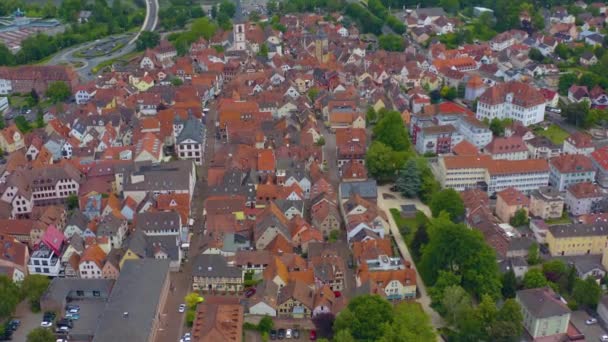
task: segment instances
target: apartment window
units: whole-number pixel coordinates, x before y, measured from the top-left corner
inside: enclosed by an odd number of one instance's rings
[[[37,267],[35,269],[36,274],[37,273],[41,273],[41,268]]]

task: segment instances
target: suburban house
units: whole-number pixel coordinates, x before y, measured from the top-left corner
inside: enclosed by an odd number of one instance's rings
[[[530,206],[529,213],[531,216],[538,217],[544,220],[550,219],[554,219],[562,217],[564,206],[564,199],[560,192],[553,187],[540,187],[539,189],[535,190],[530,193]]]
[[[228,293],[235,293],[243,290],[243,275],[241,269],[234,266],[229,265],[225,257],[221,255],[205,254],[196,256],[193,265],[192,278],[192,289],[196,291]]]
[[[522,310],[524,328],[534,339],[543,337],[565,335],[567,331],[570,319],[571,311],[566,304],[562,302],[559,296],[548,287],[543,288],[538,288],[521,290],[516,292],[516,299],[521,306]]]
[[[530,200],[526,195],[514,188],[510,187],[499,192],[497,192],[496,211],[496,216],[504,222],[508,223],[518,210],[523,209],[527,212],[529,211]]]

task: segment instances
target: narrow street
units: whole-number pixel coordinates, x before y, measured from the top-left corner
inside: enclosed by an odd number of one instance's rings
[[[204,153],[205,157],[203,161],[203,165],[197,168],[197,181],[191,205],[191,216],[194,220],[194,225],[191,231],[191,237],[189,249],[187,255],[187,260],[183,263],[179,272],[175,272],[170,275],[172,289],[165,305],[165,309],[161,316],[161,326],[155,342],[178,341],[183,334],[188,331],[185,322],[185,313],[178,313],[178,306],[184,302],[184,297],[190,292],[191,286],[192,262],[198,253],[203,243],[203,239],[201,234],[204,224],[203,205],[206,197],[208,161],[212,160],[215,152],[215,129],[214,124],[217,117],[217,112],[214,102],[207,107],[211,110],[207,113],[206,122],[206,144]]]
[[[400,194],[391,192],[389,189],[391,185],[378,186],[378,206],[385,211],[389,219],[390,230],[396,242],[402,256],[405,260],[414,261],[397,226],[390,212],[390,208],[400,208],[401,205],[410,204],[414,204],[418,210],[423,212],[430,217],[431,213],[428,207],[417,199],[405,199]],[[444,327],[445,323],[441,317],[431,306],[431,300],[429,296],[425,285],[416,269],[416,278],[418,291],[420,296],[416,301],[422,305],[425,312],[430,316],[432,325],[436,328]],[[394,195],[397,199],[384,199],[384,194]]]

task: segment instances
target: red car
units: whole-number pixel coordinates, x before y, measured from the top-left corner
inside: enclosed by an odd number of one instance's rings
[[[315,330],[311,330],[310,333],[309,339],[312,341],[313,341],[317,339],[317,335]]]
[[[254,288],[249,288],[249,289],[245,291],[245,296],[246,298],[250,298],[252,296],[256,293],[256,289]]]
[[[340,298],[341,296],[341,292],[339,291],[335,291],[333,292],[335,297],[336,298]]]

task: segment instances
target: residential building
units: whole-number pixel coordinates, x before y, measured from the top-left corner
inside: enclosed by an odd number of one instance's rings
[[[597,222],[592,224],[585,224],[577,223],[569,225],[557,225],[549,226],[545,240],[549,247],[549,250],[552,256],[566,255],[601,254],[606,247],[605,241],[608,237],[608,229],[603,222]]]
[[[52,277],[59,276],[61,269],[61,264],[60,260],[64,247],[64,237],[61,232],[52,226],[49,226],[42,236],[41,241],[37,249],[34,250],[31,255],[28,264],[28,274],[38,274]]]
[[[136,214],[134,219],[135,225],[135,229],[143,232],[149,236],[172,235],[179,235],[181,230],[182,224],[180,214],[174,211],[169,211],[165,212],[145,212]]]
[[[65,66],[44,66],[26,65],[28,66],[8,67],[4,67],[0,68],[0,95],[16,93],[30,93],[33,88],[39,94],[45,94],[50,83],[58,81],[64,81],[70,88],[74,89],[78,83],[78,78],[74,71],[70,68]]]
[[[206,137],[205,126],[202,121],[191,116],[184,120],[179,116],[175,117],[173,125],[173,136],[175,140],[175,150],[179,159],[186,160],[193,160],[196,165],[202,165]]]
[[[566,304],[562,302],[560,297],[548,287],[543,288],[538,288],[521,290],[516,292],[516,299],[521,306],[523,318],[523,325],[527,332],[535,339],[543,337],[565,335],[568,329],[570,319],[571,311]]]
[[[360,272],[357,276],[357,281],[358,287],[368,283],[374,294],[375,293],[379,294],[389,300],[397,300],[412,299],[416,297],[416,273],[414,269],[412,269],[408,261],[404,269],[392,270],[367,271],[367,264],[364,264]]]
[[[560,191],[563,191],[571,185],[583,182],[592,182],[595,178],[595,171],[590,158],[583,155],[564,155],[552,158],[549,162],[550,170],[550,184]]]
[[[93,244],[85,249],[80,257],[79,270],[80,277],[84,279],[99,279],[103,278],[102,272],[106,259],[106,254],[99,245]]]
[[[279,290],[277,301],[278,307],[278,317],[291,318],[309,318],[312,316],[314,291],[305,283],[301,281],[296,280],[290,282],[285,286]]]
[[[152,165],[148,163],[137,163],[122,165],[115,169],[115,183],[117,192],[122,194],[125,198],[130,197],[139,203],[149,194],[155,195],[160,194],[176,193],[180,194],[184,193],[189,194],[191,200],[194,193],[194,188],[196,180],[195,164],[191,161],[184,160],[182,161],[174,161],[157,165]]]
[[[479,97],[476,115],[478,120],[486,119],[491,120],[495,118],[502,119],[508,118],[519,121],[526,126],[542,122],[544,120],[545,106],[545,101],[544,97],[540,91],[528,84],[514,81],[511,82],[499,84],[489,88]]]
[[[608,146],[605,146],[591,153],[591,157],[594,168],[596,172],[596,179],[598,184],[604,188],[608,188]]]
[[[22,281],[28,273],[28,261],[30,257],[29,251],[27,246],[11,236],[3,234],[0,234],[0,268],[6,270],[7,276],[10,272],[10,277],[15,282]]]
[[[229,265],[225,257],[221,255],[205,254],[196,257],[193,263],[192,280],[192,289],[196,291],[228,293],[230,292],[235,293],[243,290],[243,275],[241,269]]]
[[[496,210],[496,216],[504,222],[508,223],[518,210],[522,209],[528,212],[530,202],[528,197],[513,187],[509,187],[497,193]]]
[[[207,300],[197,306],[196,312],[192,326],[192,342],[217,342],[221,341],[230,342],[239,342],[243,340],[244,307],[237,301],[232,301],[227,298]]]
[[[161,325],[161,315],[165,310],[165,305],[170,286],[168,261],[162,260],[147,260],[127,261],[121,270],[120,275],[114,285],[101,315],[98,320],[92,341],[95,342],[116,341],[149,342],[155,341]]]
[[[101,218],[101,219],[97,224],[97,230],[96,235],[99,237],[107,237],[109,240],[112,248],[117,248],[121,247],[124,240],[127,234],[128,224],[127,220],[116,218],[113,214],[109,214]]]
[[[528,148],[530,157],[532,159],[543,159],[547,160],[561,155],[562,151],[561,147],[552,143],[547,137],[542,136],[538,136],[524,141]]]
[[[581,183],[573,184],[566,190],[565,201],[566,207],[572,215],[577,216],[588,214],[594,211],[596,204],[606,197],[606,195],[598,185],[590,182],[583,182]]]
[[[507,160],[523,160],[528,159],[529,152],[527,147],[522,138],[518,136],[512,136],[510,137],[496,137],[487,145],[483,148],[482,152],[489,154],[496,160],[502,159]]]
[[[538,217],[544,220],[555,219],[562,217],[564,205],[564,199],[560,192],[553,187],[540,187],[539,189],[535,190],[530,193],[530,208],[529,213],[531,216]]]
[[[581,154],[589,157],[594,150],[595,152],[595,147],[592,140],[591,136],[587,134],[580,132],[576,132],[569,136],[563,143],[563,153],[568,154]]]

